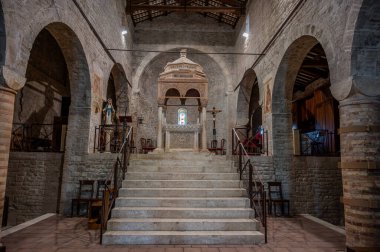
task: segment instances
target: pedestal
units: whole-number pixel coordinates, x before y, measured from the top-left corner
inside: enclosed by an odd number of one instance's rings
[[[111,125],[110,126],[106,126],[104,130],[105,132],[106,137],[105,138],[105,152],[106,152],[110,153],[111,151],[111,135],[113,134],[114,130]]]

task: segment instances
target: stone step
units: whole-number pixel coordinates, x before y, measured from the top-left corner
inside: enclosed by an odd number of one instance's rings
[[[231,162],[230,161],[218,160],[200,160],[196,158],[192,159],[186,160],[148,160],[150,159],[142,160],[130,160],[130,165],[150,165],[169,166],[231,166]]]
[[[190,166],[192,165],[184,166],[169,166],[149,165],[131,165],[128,169],[129,172],[172,172],[179,173],[177,172],[186,173],[236,173],[236,168],[231,167],[230,165],[220,166]]]
[[[194,198],[186,197],[188,198],[172,197],[142,197],[138,198],[134,197],[120,197],[116,199],[116,207],[179,207],[190,207],[194,208],[198,207],[202,208],[211,207],[221,208],[225,207],[227,208],[236,207],[249,207],[249,199],[242,197],[220,198]]]
[[[263,241],[263,234],[257,231],[188,231],[184,232],[180,231],[107,231],[103,236],[103,244],[109,245],[110,244],[150,245],[154,244],[158,245],[160,244],[194,245],[198,244],[207,245],[240,245],[244,244],[248,245],[258,244]]]
[[[128,172],[126,175],[126,180],[239,180],[239,174],[235,173],[187,173],[153,172]]]
[[[119,191],[119,197],[197,197],[201,198],[208,197],[241,197],[247,195],[246,190],[241,188],[121,188]]]
[[[242,219],[181,219],[149,218],[140,219],[122,218],[118,219],[112,219],[108,222],[108,226],[107,230],[120,231],[158,231],[156,230],[165,231],[174,231],[172,230],[181,231],[254,231],[258,229],[258,220]]]
[[[195,159],[202,160],[218,160],[225,161],[227,160],[226,156],[219,155],[215,155],[211,153],[193,152],[186,152],[164,153],[151,153],[151,152],[147,154],[132,154],[131,156],[131,160],[184,160],[191,160]]]
[[[240,180],[124,180],[122,184],[123,188],[236,188],[240,188]]]
[[[189,219],[187,218],[202,219],[220,219],[247,218],[249,219],[254,217],[254,211],[249,208],[184,208],[162,207],[115,207],[112,211],[112,218],[182,218]]]

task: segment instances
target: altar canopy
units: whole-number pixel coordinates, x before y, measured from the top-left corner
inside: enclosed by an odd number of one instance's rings
[[[167,64],[158,79],[158,124],[157,151],[198,151],[200,150],[207,151],[206,122],[206,108],[208,100],[208,82],[201,66],[187,58],[186,49],[181,49],[180,58]]]

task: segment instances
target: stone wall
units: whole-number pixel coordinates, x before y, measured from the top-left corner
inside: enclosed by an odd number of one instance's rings
[[[98,180],[101,179],[111,179],[110,174],[112,173],[117,156],[117,154],[105,153],[94,153],[92,154],[84,155],[75,159],[65,160],[66,166],[71,172],[71,177],[63,177],[63,184],[65,185],[62,189],[62,196],[60,212],[65,215],[69,215],[71,210],[71,198],[76,197],[78,193],[79,187],[79,180],[86,179]]]
[[[62,153],[27,152],[12,152],[10,155],[6,191],[6,195],[9,199],[8,225],[16,225],[46,213],[55,213],[57,209],[59,186],[60,171],[62,170]]]
[[[290,199],[290,210],[292,214],[309,214],[329,222],[336,225],[343,225],[343,206],[340,200],[343,193],[342,188],[342,179],[341,172],[338,166],[339,157],[323,157],[301,156],[292,156],[291,180],[287,181],[280,179],[276,175],[276,170],[278,169],[272,156],[252,156],[251,161],[258,173],[264,183],[266,190],[268,181],[279,181],[283,184],[290,184],[290,189],[289,193],[285,194],[283,198]]]
[[[292,164],[292,181],[293,199],[292,197],[291,207],[294,208],[293,213],[298,214],[307,213],[336,225],[343,225],[343,205],[341,202],[341,198],[343,194],[342,183],[342,178],[341,171],[338,167],[339,157],[324,157],[294,156]]]

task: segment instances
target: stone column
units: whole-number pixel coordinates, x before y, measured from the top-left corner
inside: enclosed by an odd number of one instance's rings
[[[341,161],[340,166],[342,170],[343,190],[343,201],[345,209],[345,223],[347,251],[375,251],[374,247],[380,248],[380,192],[379,188],[380,160],[380,97],[367,97],[363,95],[356,94],[340,102],[340,123]]]
[[[202,108],[202,115],[201,113],[202,119],[201,117],[202,125],[202,151],[207,151],[207,142],[206,125],[206,108],[204,105]]]
[[[158,128],[157,143],[157,147],[155,151],[161,152],[163,151],[162,142],[162,134],[163,116],[163,110],[162,106],[159,106],[158,109]]]
[[[0,86],[0,221],[2,218],[4,206],[4,200],[6,184],[9,155],[11,138],[12,128],[14,109],[14,104],[16,91],[12,89],[6,88]]]

